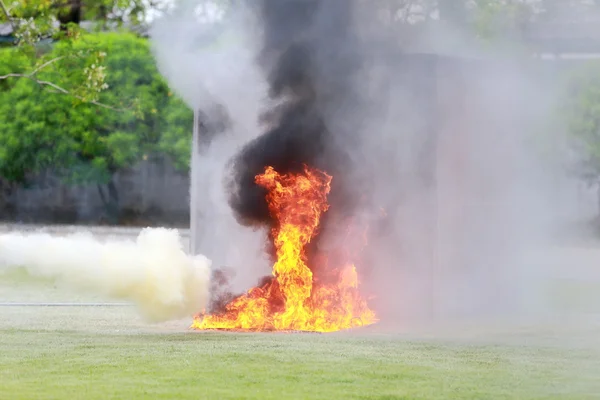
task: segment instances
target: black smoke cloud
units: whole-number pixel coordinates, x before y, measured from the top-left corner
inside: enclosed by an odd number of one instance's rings
[[[272,107],[266,108],[261,120],[265,127],[265,133],[246,145],[232,160],[232,178],[229,184],[230,204],[241,223],[251,225],[271,223],[263,189],[255,184],[255,176],[263,172],[266,166],[273,166],[279,173],[298,172],[305,164],[323,170],[334,176],[330,198],[332,209],[348,210],[352,208],[356,184],[349,179],[352,163],[345,149],[356,139],[360,100],[353,83],[361,67],[361,61],[356,52],[358,42],[353,25],[354,0],[251,0],[250,5],[262,27],[262,48],[257,60],[267,79]]]

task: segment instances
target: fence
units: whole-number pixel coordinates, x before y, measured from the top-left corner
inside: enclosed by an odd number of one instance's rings
[[[120,225],[164,225],[187,226],[189,222],[189,174],[177,172],[167,160],[142,161],[132,169],[118,172],[115,177],[115,184],[119,197]],[[64,184],[51,174],[45,174],[35,178],[28,186],[19,186],[0,192],[0,221],[8,222],[58,224],[95,224],[107,222],[105,207],[96,185],[85,185],[73,186]]]

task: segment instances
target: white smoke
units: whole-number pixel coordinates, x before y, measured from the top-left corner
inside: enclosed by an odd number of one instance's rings
[[[243,136],[253,136],[256,130],[256,118],[260,105],[260,101],[266,92],[261,74],[255,63],[257,29],[250,15],[243,7],[229,12],[224,16],[207,8],[206,1],[189,1],[182,1],[169,13],[153,22],[150,32],[152,47],[159,71],[167,79],[170,86],[191,108],[207,112],[217,104],[224,106],[236,125],[244,129]]]
[[[231,125],[227,131],[218,135],[201,149],[195,147],[192,152],[192,192],[202,192],[201,196],[193,197],[191,229],[195,233],[192,249],[208,256],[216,268],[226,267],[236,269],[236,275],[231,283],[235,290],[243,290],[255,284],[257,277],[268,273],[272,267],[264,252],[265,232],[241,226],[236,220],[228,203],[224,182],[228,174],[228,163],[241,147],[261,133],[258,117],[264,105],[268,86],[255,59],[258,49],[258,26],[251,13],[242,5],[226,9],[221,1],[216,9],[212,1],[180,0],[170,13],[153,22],[150,33],[153,52],[160,72],[167,79],[170,86],[186,103],[190,108],[199,110],[210,119],[216,117],[210,113],[217,108],[226,110]]]
[[[178,231],[161,228],[147,228],[140,233],[136,240],[110,240],[103,242],[86,233],[79,233],[63,237],[54,236],[44,233],[21,234],[11,233],[0,235],[0,275],[22,267],[30,278],[43,278],[66,285],[77,290],[86,291],[116,299],[132,301],[144,318],[151,322],[159,322],[192,316],[206,308],[209,296],[210,260],[200,255],[192,257],[184,252]]]

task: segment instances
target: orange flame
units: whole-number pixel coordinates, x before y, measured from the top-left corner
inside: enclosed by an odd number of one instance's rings
[[[272,232],[276,250],[277,260],[273,267],[273,280],[261,287],[253,288],[227,305],[223,314],[199,315],[191,327],[199,329],[249,330],[254,331],[295,330],[329,332],[376,323],[375,313],[370,310],[358,291],[358,278],[354,264],[337,270],[334,284],[319,284],[313,281],[313,274],[307,263],[305,247],[317,233],[321,216],[328,209],[327,196],[330,191],[332,177],[323,172],[305,167],[304,174],[280,174],[271,167],[267,167],[264,174],[256,176],[256,183],[269,191],[266,197],[271,215],[276,219],[277,225]]]

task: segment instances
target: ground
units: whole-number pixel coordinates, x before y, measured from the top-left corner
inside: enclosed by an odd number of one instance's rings
[[[160,324],[148,324],[141,320],[133,307],[126,305],[84,306],[80,304],[106,299],[66,291],[62,288],[40,284],[36,286],[24,285],[17,275],[0,280],[0,365],[0,399],[278,399],[587,399],[600,398],[600,319],[593,312],[570,312],[541,321],[456,321],[452,324],[399,325],[391,329],[385,325],[357,331],[331,334],[245,334],[190,331],[190,319]],[[553,254],[552,259],[575,264],[564,270],[583,279],[579,286],[566,285],[571,307],[598,301],[598,297],[581,297],[583,283],[589,285],[595,275],[593,268],[588,276],[573,268],[600,261],[600,251],[581,250],[563,255],[563,261]],[[77,302],[80,306],[14,306],[15,302],[67,302]]]
[[[245,334],[197,332],[176,329],[174,325],[149,328],[139,323],[126,323],[137,320],[132,311],[118,308],[69,309],[51,310],[42,318],[48,320],[45,329],[39,321],[32,321],[31,327],[8,327],[4,321],[0,330],[0,398],[13,399],[151,399],[303,399],[537,399],[544,398],[591,399],[599,393],[600,350],[577,345],[527,344],[527,333],[523,334],[521,343],[497,343],[478,340],[419,338],[398,334]]]

